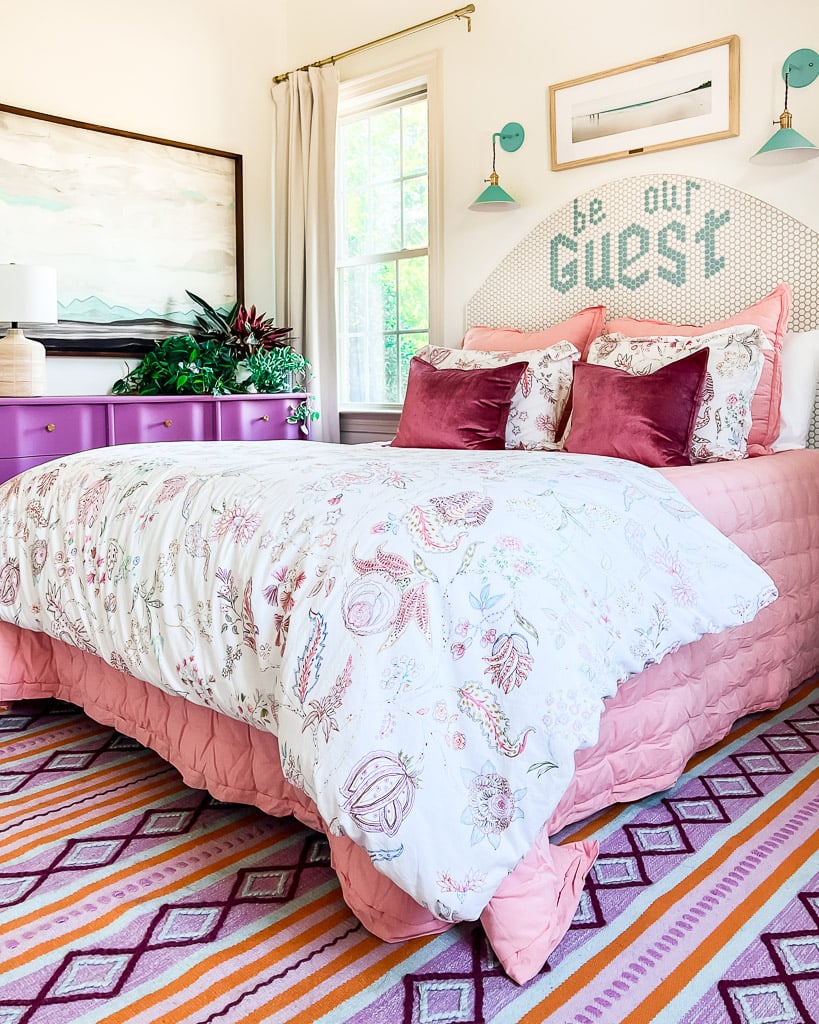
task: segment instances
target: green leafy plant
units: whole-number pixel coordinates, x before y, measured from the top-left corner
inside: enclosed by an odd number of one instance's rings
[[[292,424],[299,424],[300,432],[306,436],[309,436],[310,428],[310,424],[319,419],[319,412],[313,408],[311,395],[307,395],[298,405],[293,408],[290,414],[287,418],[286,422]]]
[[[188,334],[169,337],[157,342],[155,348],[146,353],[139,364],[124,377],[113,384],[111,390],[113,394],[122,395],[132,394],[151,395],[173,394],[216,395],[245,392],[248,388],[236,378],[237,361],[230,349],[211,337],[198,337]]]

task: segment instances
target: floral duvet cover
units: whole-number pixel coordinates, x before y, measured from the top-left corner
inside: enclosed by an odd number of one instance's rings
[[[137,445],[78,454],[28,471],[0,488],[0,618],[57,637],[165,690],[277,734],[286,778],[311,796],[330,831],[350,836],[395,883],[442,920],[475,919],[533,842],[573,776],[575,750],[595,743],[604,700],[622,681],[683,644],[753,618],[777,593],[769,577],[707,522],[658,472],[618,460],[558,453],[436,451],[277,442],[273,443]]]

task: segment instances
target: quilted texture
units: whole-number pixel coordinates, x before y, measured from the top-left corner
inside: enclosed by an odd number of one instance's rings
[[[690,644],[623,685],[603,713],[598,744],[577,754],[576,774],[547,827],[550,834],[616,801],[635,799],[666,788],[681,774],[690,755],[716,741],[742,713],[778,706],[793,686],[819,669],[819,452],[793,450],[761,459],[662,470],[703,513],[771,574],[781,596],[751,623]],[[0,622],[0,700],[53,695],[81,706],[94,718],[137,738],[177,766],[188,785],[208,789],[219,799],[249,803],[277,816],[292,813],[311,828],[324,827],[308,799],[282,779],[276,737],[203,708],[177,699],[114,670],[101,661],[47,637]],[[447,928],[375,871],[360,850],[345,837],[328,837],[347,903],[373,933],[391,942]],[[510,970],[520,981],[535,973],[543,962],[543,933],[521,935],[515,920],[530,898],[537,845],[507,881],[500,900],[482,918],[490,939],[498,942]]]

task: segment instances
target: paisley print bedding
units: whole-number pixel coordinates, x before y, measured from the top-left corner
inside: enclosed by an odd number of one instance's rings
[[[627,678],[683,644],[752,618],[777,596],[770,578],[700,515],[660,473],[617,460],[554,453],[430,451],[278,443],[140,445],[84,453],[33,469],[0,487],[0,617],[28,629],[42,630],[164,690],[277,734],[285,777],[310,795],[330,831],[347,835],[366,850],[373,865],[444,921],[477,918],[499,885],[530,847],[572,778],[575,751],[595,743],[604,700]]]

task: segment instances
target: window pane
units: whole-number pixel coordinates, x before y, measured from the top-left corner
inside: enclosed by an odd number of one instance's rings
[[[429,313],[428,290],[428,258],[425,256],[416,258],[400,260],[398,264],[399,314],[399,329],[403,331],[428,330]]]
[[[370,123],[371,137],[370,172],[373,181],[395,180],[401,177],[400,145],[401,135],[401,114],[400,107],[372,115]]]
[[[345,186],[349,188],[365,186],[368,182],[369,150],[369,120],[365,118],[342,125],[340,132],[340,143],[342,179]]]
[[[399,393],[396,401],[403,401],[405,395],[410,362],[414,354],[429,343],[429,335],[426,333],[401,334],[399,345]]]
[[[427,169],[428,156],[427,101],[423,99],[406,105],[402,108],[403,112],[403,164],[402,171],[404,176],[425,173]]]
[[[423,176],[405,181],[403,189],[404,247],[409,248],[422,248],[428,246],[428,210],[427,177]]]
[[[395,402],[398,391],[398,378],[396,340],[392,335],[392,352],[385,349],[385,331],[395,330],[397,317],[396,263],[390,262],[341,269],[339,273],[339,337],[342,401],[369,403]]]
[[[357,187],[348,191],[343,197],[342,201],[343,231],[339,237],[340,250],[342,258],[366,254],[371,250],[369,227],[370,218],[369,211],[369,190]]]
[[[370,252],[395,252],[401,248],[401,182],[394,182],[377,186],[372,191],[372,207],[373,211],[372,222],[373,228]]]

